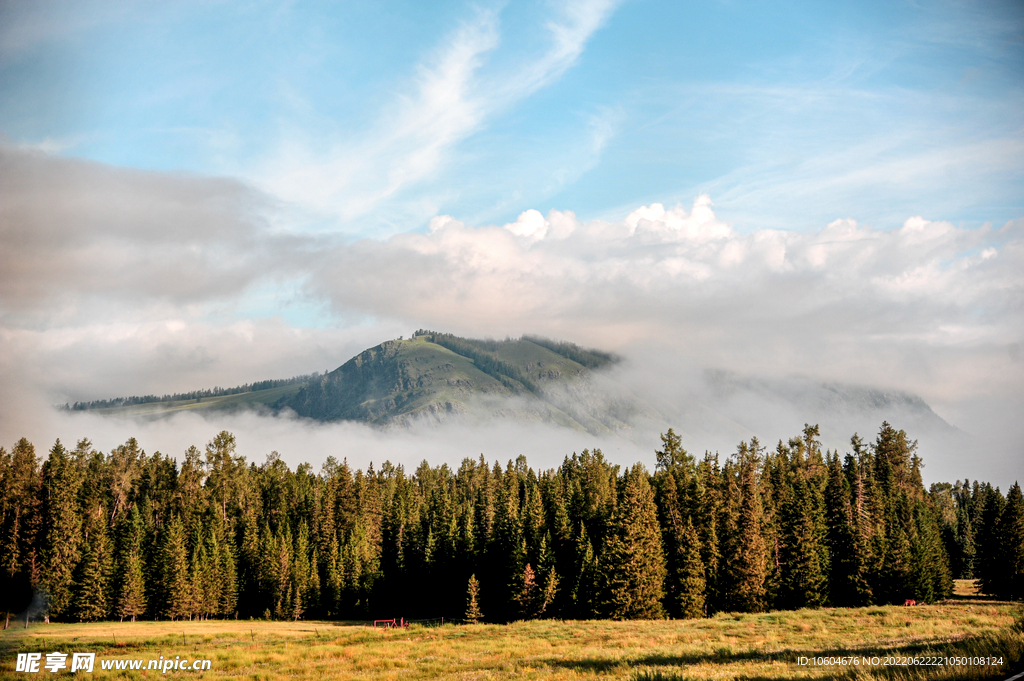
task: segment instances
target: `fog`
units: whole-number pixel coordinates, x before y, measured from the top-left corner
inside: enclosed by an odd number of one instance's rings
[[[821,424],[825,445],[845,452],[853,431],[870,441],[884,418],[920,440],[926,480],[983,477],[1004,485],[1020,476],[1024,435],[1024,222],[966,226],[910,215],[900,227],[883,230],[844,216],[810,233],[725,224],[715,213],[712,197],[699,195],[689,206],[641,205],[618,221],[581,220],[571,210],[527,211],[508,225],[470,225],[445,214],[387,239],[344,240],[335,234],[289,227],[287,210],[252,188],[232,180],[128,170],[0,144],[0,414],[0,445],[26,435],[41,448],[87,436],[105,450],[134,435],[145,448],[175,455],[227,428],[237,435],[242,453],[256,462],[274,449],[293,465],[346,456],[358,467],[383,460],[456,464],[465,456],[504,460],[524,453],[535,467],[550,467],[585,447],[599,447],[618,463],[652,463],[659,432],[675,426],[692,452],[733,452],[739,440],[757,436],[766,447],[798,434],[805,422]],[[598,436],[531,423],[454,423],[383,431],[355,424],[315,424],[285,417],[248,414],[188,415],[141,423],[54,411],[52,404],[130,395],[160,394],[331,370],[361,350],[419,327],[484,338],[536,333],[618,353],[625,358],[608,379],[657,414],[618,434]]]

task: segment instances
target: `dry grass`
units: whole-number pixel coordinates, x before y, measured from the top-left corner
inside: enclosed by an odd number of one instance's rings
[[[331,622],[157,622],[36,625],[4,632],[0,640],[0,674],[4,678],[33,678],[13,672],[16,651],[96,652],[99,658],[201,657],[213,660],[210,673],[169,672],[169,676],[266,680],[305,678],[338,680],[359,679],[628,679],[635,681],[694,679],[957,678],[962,679],[1005,678],[1022,665],[1024,637],[1011,629],[1015,607],[1008,603],[955,601],[935,606],[808,610],[762,614],[720,615],[708,620],[620,622],[598,621],[537,621],[498,625],[476,625],[380,630]],[[798,657],[852,655],[1003,654],[1003,667],[971,668],[932,667],[839,669],[797,665]],[[101,673],[97,677],[158,678],[159,672]]]
[[[965,579],[961,580],[954,580],[954,597],[968,598],[969,597],[981,597],[978,580],[970,580]]]

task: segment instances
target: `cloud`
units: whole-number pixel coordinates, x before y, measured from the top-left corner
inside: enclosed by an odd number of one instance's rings
[[[842,382],[920,393],[948,422],[980,438],[973,444],[1003,462],[1024,434],[1015,415],[1024,405],[1024,290],[1024,220],[970,229],[913,215],[898,229],[880,230],[851,219],[835,220],[811,234],[767,229],[742,234],[718,216],[710,197],[701,195],[689,207],[652,204],[635,208],[618,221],[582,221],[571,211],[526,211],[507,225],[471,226],[453,216],[436,216],[426,232],[355,241],[276,230],[280,207],[264,195],[231,180],[132,171],[0,146],[0,300],[0,435],[9,440],[29,431],[70,438],[45,407],[56,402],[223,386],[334,368],[363,348],[423,327],[475,336],[538,333],[620,352],[628,359],[617,379],[636,394],[692,415],[717,405],[726,421],[761,404],[764,424],[773,413],[798,421],[803,402],[783,408],[757,390],[726,402],[703,399],[705,369],[724,369],[762,386],[801,377],[811,395],[822,382]],[[302,308],[326,315],[327,324],[285,320]],[[687,445],[700,451],[711,441],[703,435]]]
[[[437,50],[417,65],[406,94],[401,95],[380,114],[380,122],[373,130],[361,132],[357,138],[336,139],[325,146],[323,139],[310,140],[304,132],[288,131],[279,150],[253,177],[256,183],[270,193],[317,213],[349,220],[370,214],[383,200],[434,175],[447,160],[455,146],[481,129],[491,117],[553,82],[575,64],[592,34],[603,24],[617,3],[605,0],[565,3],[555,7],[555,16],[545,23],[546,48],[539,53],[515,61],[513,66],[487,63],[502,47],[498,12],[481,9],[442,40]],[[595,121],[594,145],[600,148],[611,133],[610,122]]]
[[[89,161],[53,157],[41,152],[0,145],[0,244],[0,316],[19,315],[42,320],[101,299],[103,305],[141,303],[183,305],[236,296],[266,271],[280,272],[299,245],[287,236],[271,234],[263,216],[271,210],[270,202],[246,186],[232,180],[172,175],[116,168]]]
[[[702,333],[732,335],[753,322],[788,340],[787,325],[800,321],[817,340],[834,335],[863,342],[904,341],[939,347],[963,345],[965,329],[974,329],[973,343],[1015,343],[1022,326],[1018,308],[1022,221],[970,229],[913,216],[899,230],[877,230],[851,219],[836,220],[813,235],[769,229],[740,234],[716,217],[709,196],[700,196],[689,210],[653,204],[631,212],[622,222],[580,222],[572,212],[551,211],[546,217],[531,209],[506,226],[470,227],[448,215],[433,219],[429,234],[402,234],[386,240],[367,239],[339,248],[310,279],[316,294],[329,298],[338,310],[355,308],[400,318],[429,320],[499,335],[539,326],[589,329],[583,332],[608,344],[608,329],[615,326],[614,345],[683,329],[702,318]]]
[[[964,451],[980,453],[970,473],[1004,481],[1016,474],[1022,428],[1013,414],[1024,407],[1024,366],[1019,349],[1024,339],[1024,220],[970,229],[913,215],[898,229],[880,230],[851,219],[838,219],[811,233],[763,229],[744,234],[719,219],[708,196],[698,196],[690,207],[641,206],[619,221],[580,221],[571,211],[525,212],[504,226],[470,226],[450,216],[435,217],[427,234],[402,234],[386,240],[364,240],[338,250],[310,280],[310,288],[339,310],[364,309],[377,315],[410,320],[418,326],[500,338],[533,332],[618,351],[628,359],[615,378],[637,395],[656,404],[671,424],[687,431],[687,447],[730,451],[739,438],[757,435],[768,443],[797,434],[804,422],[822,420],[828,445],[844,451],[854,430],[869,439],[885,417],[921,438],[931,480],[961,475]],[[856,397],[868,386],[896,396],[896,407],[830,407],[831,385],[847,385],[838,392]],[[725,395],[706,371],[723,369],[741,378],[742,386]],[[919,394],[959,432],[950,430],[924,407],[900,406],[903,392]]]

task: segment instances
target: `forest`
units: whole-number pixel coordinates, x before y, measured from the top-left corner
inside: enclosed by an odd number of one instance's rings
[[[180,459],[143,451],[134,438],[104,454],[83,438],[72,450],[57,441],[43,458],[25,438],[0,454],[0,611],[51,621],[224,618],[307,619],[440,618],[495,622],[541,618],[701,618],[719,612],[938,601],[951,595],[953,578],[977,578],[983,592],[1011,600],[1024,596],[1024,498],[1016,482],[1005,495],[989,483],[968,480],[924,486],[915,442],[885,422],[872,443],[853,436],[848,454],[822,450],[817,425],[769,450],[752,438],[727,457],[690,455],[672,429],[662,435],[655,470],[613,465],[596,449],[568,455],[557,469],[534,471],[523,456],[503,465],[465,458],[457,470],[424,462],[413,472],[387,462],[357,471],[329,456],[318,473],[307,463],[293,470],[274,452],[260,465],[237,453],[234,435],[221,431],[202,450],[191,446]]]

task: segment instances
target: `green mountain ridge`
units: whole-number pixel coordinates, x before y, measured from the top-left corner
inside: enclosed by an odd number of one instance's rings
[[[161,397],[147,396],[79,403],[68,409],[94,411],[108,415],[154,418],[185,411],[215,411],[249,409],[275,413],[288,412],[317,421],[358,421],[380,426],[406,426],[418,422],[438,423],[452,419],[473,420],[505,418],[529,422],[547,422],[595,434],[628,428],[631,417],[646,411],[631,400],[619,400],[595,384],[595,372],[618,361],[614,355],[536,336],[499,340],[472,339],[420,329],[409,339],[390,340],[363,351],[333,371],[277,381],[264,381],[230,389],[214,389]]]
[[[380,425],[408,425],[418,421],[440,422],[455,418],[465,419],[510,418],[527,421],[545,421],[596,434],[629,426],[603,408],[589,408],[571,397],[565,388],[586,383],[594,371],[566,354],[585,361],[595,369],[614,363],[612,355],[530,337],[500,341],[470,339],[422,330],[407,340],[394,340],[366,350],[337,369],[302,387],[295,395],[279,401],[274,407],[292,409],[297,415],[321,421],[354,420]]]

